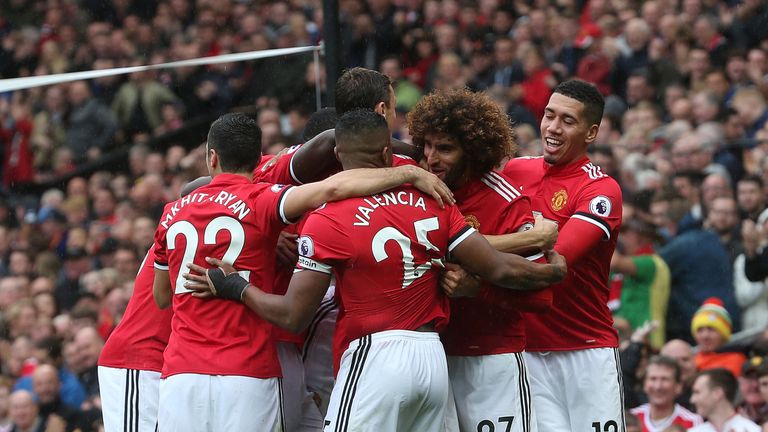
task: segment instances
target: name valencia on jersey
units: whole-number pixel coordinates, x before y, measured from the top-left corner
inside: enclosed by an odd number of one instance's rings
[[[164,220],[160,223],[166,230],[172,221],[181,208],[194,203],[200,203],[207,201],[222,205],[232,211],[234,216],[241,220],[249,214],[251,210],[242,199],[237,196],[226,191],[221,191],[217,194],[213,195],[206,193],[192,193],[173,203],[168,210]]]
[[[371,218],[371,214],[379,207],[391,205],[408,205],[412,207],[420,208],[426,212],[426,205],[423,197],[415,196],[413,192],[401,191],[396,192],[386,192],[374,195],[368,198],[361,198],[369,206],[359,206],[355,215],[357,222],[352,223],[355,226],[369,226],[369,222]]]

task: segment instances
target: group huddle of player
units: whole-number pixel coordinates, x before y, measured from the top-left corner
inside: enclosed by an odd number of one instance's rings
[[[245,114],[226,114],[212,124],[205,149],[210,181],[165,207],[152,247],[138,274],[134,294],[123,321],[108,342],[99,367],[106,430],[215,431],[621,431],[625,430],[616,337],[607,303],[608,267],[617,239],[622,207],[620,187],[587,159],[586,148],[596,138],[604,103],[595,87],[583,81],[565,81],[554,90],[541,123],[543,157],[510,159],[515,150],[514,132],[504,111],[487,95],[461,90],[426,95],[407,116],[413,146],[391,139],[395,102],[389,78],[377,72],[357,67],[344,73],[337,84],[335,110],[319,112],[312,130],[324,132],[274,158],[261,157],[260,128]]]

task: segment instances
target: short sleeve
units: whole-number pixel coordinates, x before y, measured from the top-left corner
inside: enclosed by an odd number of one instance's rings
[[[256,213],[257,219],[264,227],[266,232],[271,232],[275,230],[282,230],[285,226],[297,222],[294,220],[290,220],[285,213],[285,203],[286,199],[294,187],[282,184],[274,184],[272,185],[261,183],[261,190],[255,198],[254,211]]]
[[[170,204],[167,204],[163,212],[162,217],[154,235],[154,267],[160,270],[169,271],[167,251],[167,226],[164,226],[163,222],[166,218]]]
[[[293,158],[302,145],[296,145],[289,148],[287,152],[278,158],[272,157],[262,162],[254,171],[254,182],[261,182],[278,184],[301,185],[302,183],[297,179],[293,170]]]
[[[155,238],[154,247],[155,251],[154,258],[154,267],[158,269],[167,271],[169,270],[167,254],[167,246],[165,242],[165,233],[160,234],[160,229],[155,234]]]
[[[414,159],[408,156],[396,154],[393,154],[392,162],[392,166],[395,167],[404,166],[409,165],[418,167],[419,165]]]
[[[299,257],[297,264],[297,270],[311,270],[330,274],[334,265],[339,265],[349,260],[353,255],[354,246],[345,231],[333,216],[318,210],[308,215],[298,241]]]
[[[622,195],[618,185],[611,177],[605,177],[602,179],[590,182],[584,185],[579,195],[575,210],[571,218],[578,219],[593,225],[602,231],[604,239],[611,239],[612,235],[617,231],[621,223],[622,213]]]
[[[476,230],[467,224],[463,216],[456,206],[447,206],[448,218],[449,235],[448,242],[448,252],[450,252],[469,236],[476,231]]]
[[[520,196],[503,212],[503,221],[500,227],[499,233],[513,233],[526,231],[533,228],[534,220],[530,200],[527,196]]]

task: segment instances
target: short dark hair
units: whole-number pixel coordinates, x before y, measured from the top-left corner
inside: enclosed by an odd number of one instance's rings
[[[749,183],[753,183],[757,184],[760,189],[762,190],[764,186],[764,183],[762,179],[759,175],[748,173],[750,174],[746,174],[740,179],[739,179],[737,183],[741,183],[745,182]]]
[[[576,79],[572,79],[563,82],[556,86],[552,93],[558,93],[576,100],[585,105],[584,112],[586,118],[590,123],[599,125],[602,119],[605,105],[605,101],[602,95],[594,85],[585,81]]]
[[[385,119],[380,115],[369,109],[357,109],[349,112],[340,117],[336,125],[335,135],[336,139],[336,146],[339,152],[346,153],[363,153],[370,154],[381,151],[389,142],[389,130]]]
[[[677,361],[673,358],[667,356],[658,355],[651,357],[647,366],[654,365],[668,368],[673,370],[673,374],[674,378],[677,383],[681,382],[682,378],[682,374],[680,366]]]
[[[322,132],[334,128],[338,118],[336,110],[334,107],[327,107],[321,109],[310,116],[304,128],[303,135],[303,140],[308,141]]]
[[[376,71],[360,67],[356,67],[345,71],[338,80],[336,84],[335,95],[335,101],[336,111],[339,116],[356,109],[366,109],[373,110],[379,102],[383,102],[389,108],[390,100],[390,93],[391,81],[389,77]]]
[[[222,170],[226,172],[251,172],[261,159],[261,131],[255,119],[243,113],[229,113],[221,116],[211,125],[208,135],[208,148],[216,150]]]
[[[125,241],[121,242],[119,242],[116,246],[115,251],[127,251],[132,254],[133,257],[138,260],[140,257],[139,251],[135,245],[129,242]]]
[[[62,357],[62,345],[63,343],[60,337],[56,336],[49,336],[41,339],[35,342],[35,348],[37,349],[46,351],[49,357],[56,367],[59,367]]]
[[[708,376],[708,386],[710,389],[717,388],[722,388],[727,400],[732,404],[734,403],[738,386],[735,376],[728,370],[724,368],[715,368],[702,371],[697,374],[697,378],[704,376]]]

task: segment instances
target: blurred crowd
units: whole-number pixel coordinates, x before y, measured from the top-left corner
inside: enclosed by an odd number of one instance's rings
[[[649,355],[664,350],[680,360],[689,391],[695,367],[725,366],[740,377],[742,411],[758,422],[767,421],[768,406],[758,390],[757,368],[768,354],[768,273],[750,270],[768,240],[768,6],[762,0],[441,0],[339,0],[344,67],[361,66],[382,71],[394,80],[400,139],[409,140],[405,116],[424,93],[462,87],[490,93],[515,122],[520,156],[536,156],[540,151],[538,125],[552,88],[565,78],[578,77],[596,84],[608,101],[599,136],[591,151],[592,160],[621,184],[625,196],[624,226],[613,265],[611,303],[623,343],[627,409],[649,399],[644,383]],[[102,344],[121,317],[131,293],[135,274],[151,242],[164,203],[177,197],[182,184],[206,172],[199,143],[176,143],[161,150],[152,147],[152,139],[181,128],[189,119],[243,108],[257,113],[266,153],[299,143],[305,121],[315,109],[315,83],[325,87],[323,68],[317,76],[310,56],[298,55],[256,61],[142,72],[30,89],[0,95],[0,184],[0,432],[15,425],[25,431],[51,417],[50,427],[90,430],[98,420],[98,386],[94,369]],[[0,79],[165,62],[236,52],[315,45],[324,38],[321,1],[149,0],[0,0]],[[15,194],[16,184],[54,181],[118,148],[131,148],[125,172],[99,171],[64,181],[37,197]]]

